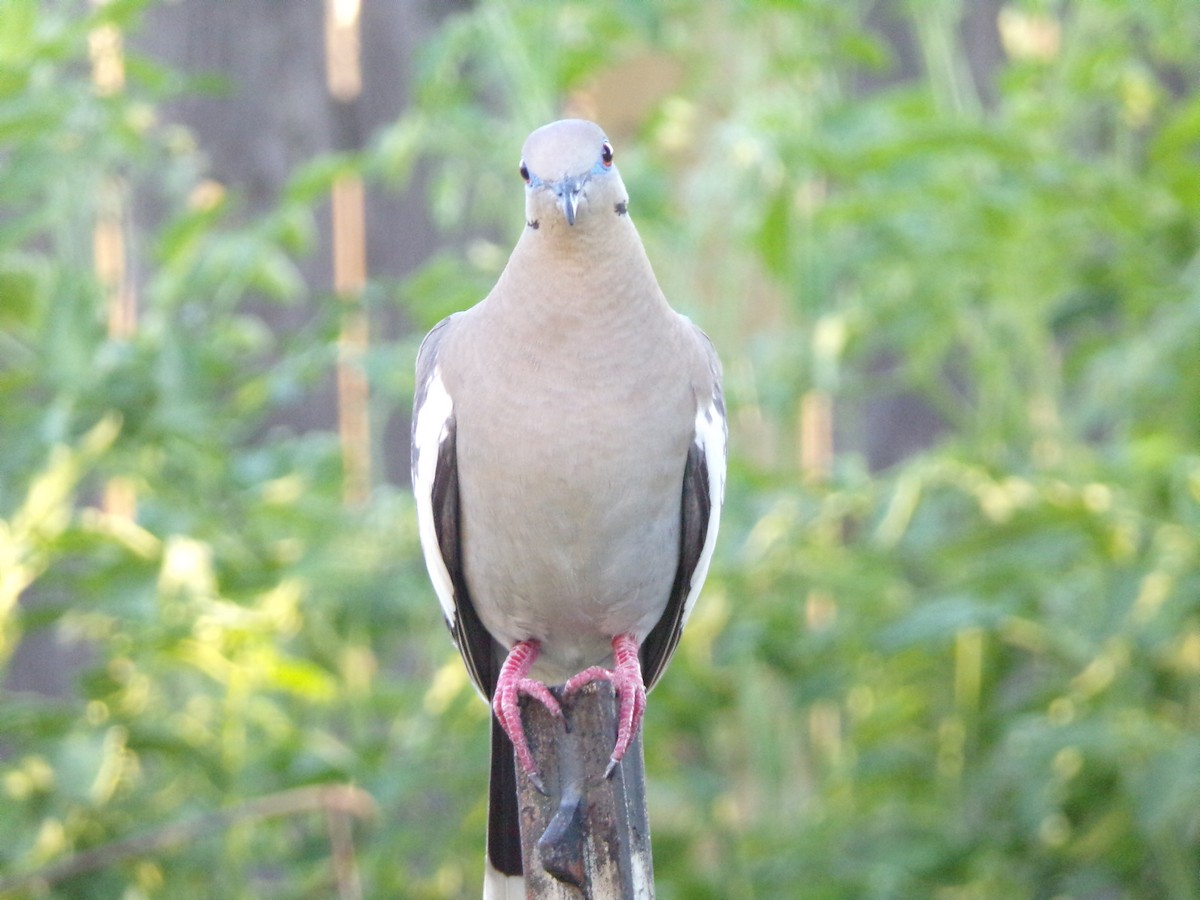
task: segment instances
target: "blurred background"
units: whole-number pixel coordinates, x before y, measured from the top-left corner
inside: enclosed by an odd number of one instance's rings
[[[656,3],[231,0],[1,0],[0,34],[0,895],[7,897],[478,897],[486,806],[487,710],[470,688],[421,566],[406,467],[413,362],[419,337],[439,318],[484,296],[524,223],[519,148],[529,130],[566,113],[596,118],[612,136],[637,222],[668,298],[711,333],[725,361],[732,455],[725,520],[709,584],[646,718],[648,790],[659,898],[1200,898],[1200,5],[1190,0],[760,0]]]

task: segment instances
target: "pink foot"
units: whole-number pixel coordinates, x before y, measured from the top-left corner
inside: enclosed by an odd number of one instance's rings
[[[561,707],[544,683],[526,677],[541,650],[538,640],[519,641],[513,646],[500,670],[492,702],[493,710],[498,721],[513,743],[517,759],[535,787],[545,793],[527,742],[521,720],[519,701],[522,694],[535,698],[557,717],[562,718]]]
[[[564,686],[564,694],[569,696],[586,684],[600,680],[606,680],[612,683],[618,699],[618,726],[616,742],[604,777],[609,777],[626,752],[641,723],[646,705],[646,692],[640,665],[638,641],[630,634],[621,634],[612,639],[614,666],[612,671],[596,665],[573,676]]]

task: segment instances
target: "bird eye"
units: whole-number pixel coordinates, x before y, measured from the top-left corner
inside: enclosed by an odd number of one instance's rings
[[[531,178],[526,162],[522,159],[519,166],[519,172],[524,181],[528,184],[530,182]]]
[[[613,162],[614,152],[610,143],[606,141],[602,143],[601,152],[601,158],[602,162],[605,167],[610,167]]]

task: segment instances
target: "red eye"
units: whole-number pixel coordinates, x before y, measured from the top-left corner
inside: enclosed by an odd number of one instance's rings
[[[602,162],[605,167],[610,167],[613,162],[614,152],[611,144],[606,141],[602,143],[601,154],[601,158]]]
[[[522,159],[519,166],[519,172],[521,176],[526,183],[530,183],[530,174],[527,166],[524,160]]]

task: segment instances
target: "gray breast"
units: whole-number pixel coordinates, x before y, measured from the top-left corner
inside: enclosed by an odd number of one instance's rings
[[[492,341],[456,366],[465,383],[449,388],[459,398],[456,407],[464,566],[468,585],[483,624],[506,646],[526,638],[541,639],[548,663],[560,662],[566,673],[605,658],[612,635],[630,631],[642,640],[663,612],[677,565],[682,475],[694,429],[695,408],[689,371],[672,331],[637,338],[657,341],[656,353],[639,348],[600,350],[596,346],[543,348],[531,365],[529,347]]]

